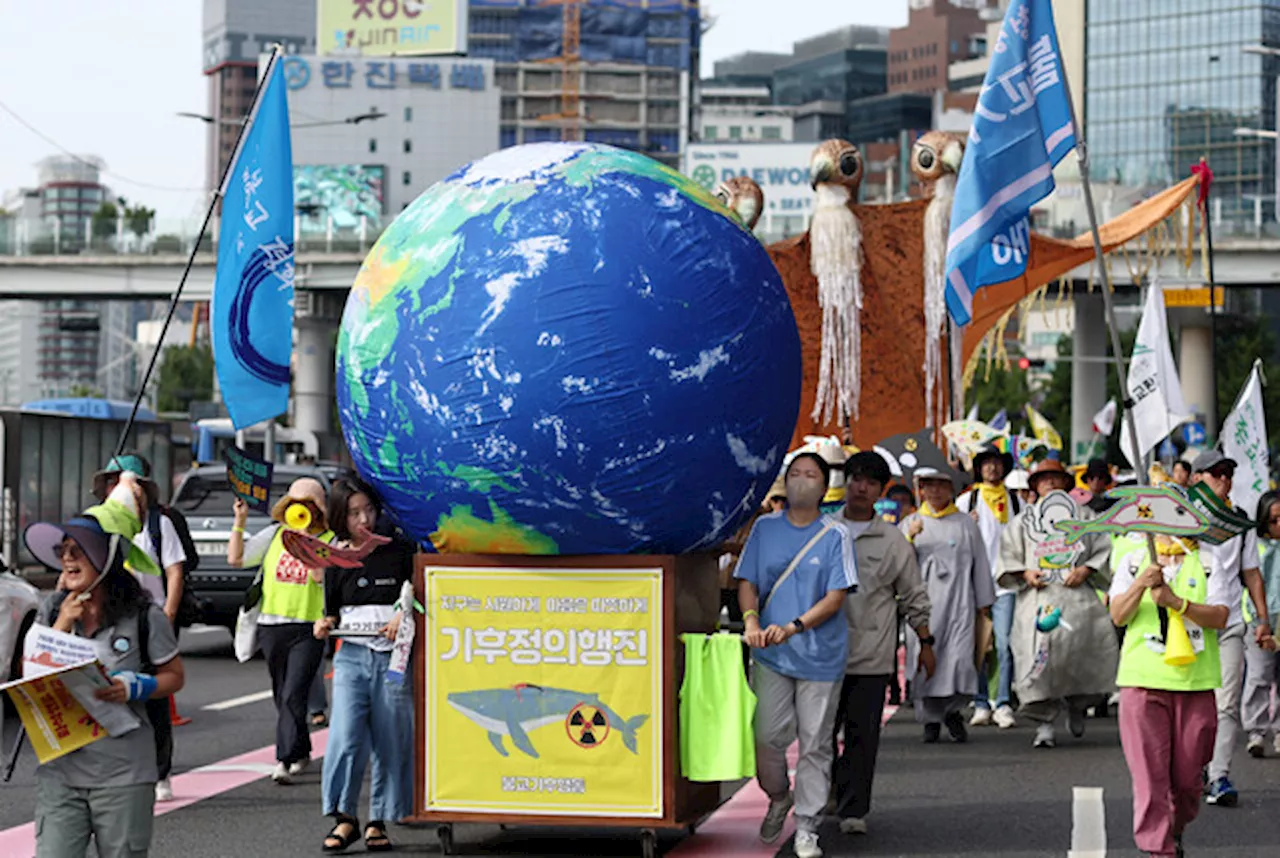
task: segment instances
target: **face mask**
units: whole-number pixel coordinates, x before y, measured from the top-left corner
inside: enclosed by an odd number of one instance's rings
[[[826,492],[826,485],[820,480],[797,476],[788,478],[786,482],[786,489],[788,502],[792,507],[811,508],[819,505]]]

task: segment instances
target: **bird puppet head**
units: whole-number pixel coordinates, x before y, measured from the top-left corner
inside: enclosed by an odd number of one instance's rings
[[[811,186],[816,189],[819,185],[832,185],[844,187],[848,190],[850,198],[856,200],[864,169],[863,159],[857,146],[844,140],[830,139],[821,143],[813,152],[810,162]]]
[[[934,130],[925,133],[917,140],[912,149],[910,161],[910,170],[921,183],[934,182],[946,174],[958,174],[964,152],[965,142],[964,137],[958,134]]]
[[[733,212],[748,230],[753,230],[762,214],[764,206],[764,198],[762,189],[754,180],[747,176],[734,176],[718,184],[713,195]]]

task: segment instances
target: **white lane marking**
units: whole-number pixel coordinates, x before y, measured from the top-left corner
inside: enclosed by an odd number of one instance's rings
[[[265,763],[242,763],[229,765],[207,765],[195,770],[203,773],[216,772],[245,772],[266,775],[272,774],[275,768],[275,764]]]
[[[264,690],[201,707],[202,711],[221,711],[270,699],[271,699],[274,693],[270,690]]]

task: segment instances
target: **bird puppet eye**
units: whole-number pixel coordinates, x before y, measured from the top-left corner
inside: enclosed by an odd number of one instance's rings
[[[727,204],[729,200],[729,193],[725,188],[721,187],[714,192],[714,196],[723,203]]]
[[[842,173],[846,176],[852,176],[857,173],[859,165],[858,156],[854,153],[849,153],[842,156],[840,160],[840,168]]]
[[[935,153],[932,149],[922,148],[917,152],[916,159],[917,163],[920,168],[926,170],[932,169],[935,163],[936,159]]]

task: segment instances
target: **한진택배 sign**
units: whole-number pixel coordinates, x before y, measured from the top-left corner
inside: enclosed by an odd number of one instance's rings
[[[423,656],[425,751],[423,806],[424,811],[656,818],[663,816],[662,569],[496,568],[426,565],[423,575],[427,614]]]

